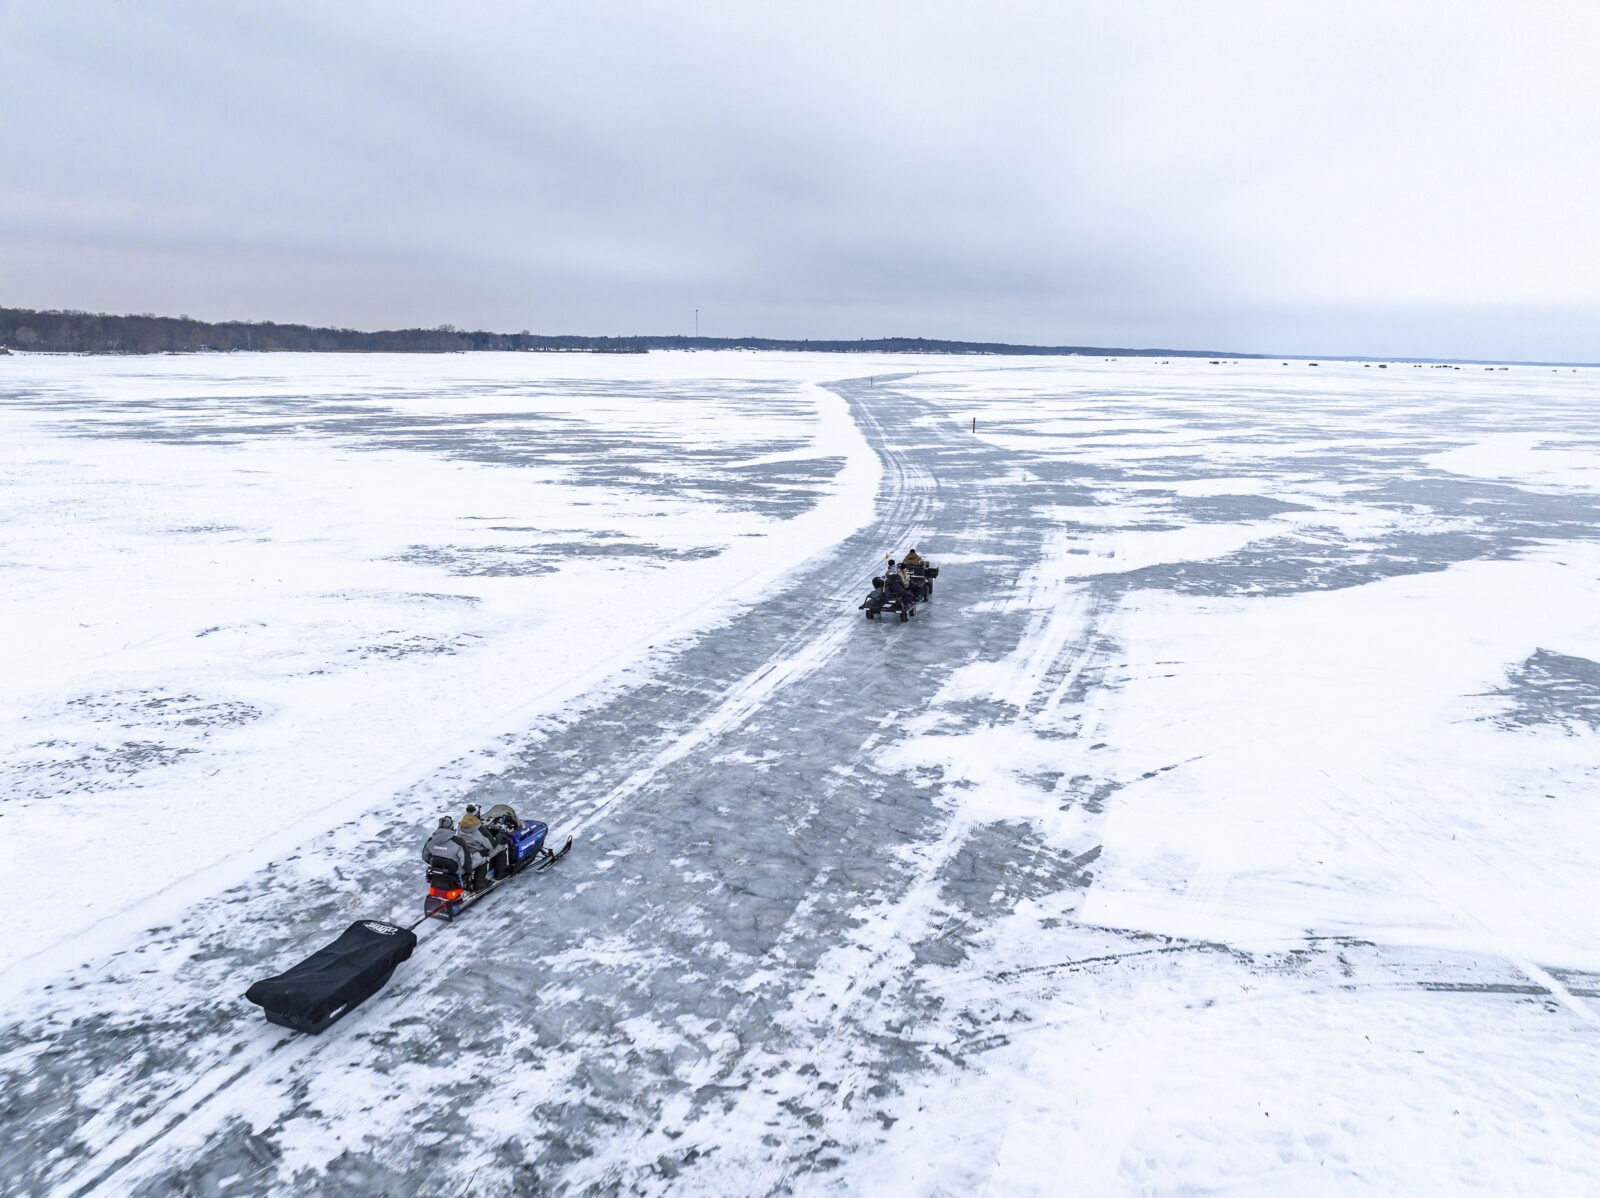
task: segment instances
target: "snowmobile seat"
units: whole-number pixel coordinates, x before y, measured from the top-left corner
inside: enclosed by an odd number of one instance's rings
[[[459,879],[462,875],[456,861],[451,858],[440,856],[433,856],[428,863],[428,872],[430,879],[435,875]]]
[[[444,888],[462,888],[464,879],[453,863],[436,858],[430,863],[427,875],[429,885]]]

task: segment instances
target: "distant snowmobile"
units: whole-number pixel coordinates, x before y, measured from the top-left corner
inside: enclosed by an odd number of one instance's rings
[[[453,922],[456,916],[529,867],[542,872],[571,851],[571,836],[557,852],[544,847],[548,828],[543,822],[519,820],[514,810],[503,804],[490,808],[479,826],[494,849],[487,856],[489,869],[481,870],[464,837],[453,846],[463,851],[453,854],[448,851],[452,837],[431,836],[428,847],[441,850],[428,856],[427,890],[422,917],[405,927],[377,920],[357,920],[334,942],[283,973],[252,984],[244,996],[262,1008],[269,1023],[316,1035],[385,986],[399,964],[410,958],[419,940],[414,930],[431,917]]]
[[[903,565],[897,568],[892,559],[887,560],[884,575],[872,579],[873,589],[857,609],[864,611],[867,619],[876,619],[886,610],[897,614],[903,623],[914,616],[917,605],[931,598],[933,583],[939,568],[919,558],[908,568]]]

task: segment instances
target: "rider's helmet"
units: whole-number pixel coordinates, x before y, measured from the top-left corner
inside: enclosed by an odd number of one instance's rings
[[[453,829],[454,825],[452,817],[448,816],[441,817],[438,827],[441,829]]]
[[[465,810],[466,814],[478,814],[479,810],[477,804],[467,804]]]

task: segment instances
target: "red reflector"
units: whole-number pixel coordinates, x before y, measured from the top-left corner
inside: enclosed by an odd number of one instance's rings
[[[443,899],[447,901],[455,901],[460,899],[464,892],[462,889],[443,889],[435,887],[430,887],[429,892],[429,897]]]

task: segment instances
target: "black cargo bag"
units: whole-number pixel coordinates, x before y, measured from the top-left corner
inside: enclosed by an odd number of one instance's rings
[[[362,920],[352,924],[338,939],[280,975],[256,982],[246,991],[245,998],[263,1007],[268,1022],[313,1034],[321,1033],[333,1022],[382,988],[400,963],[410,958],[418,939],[412,931],[380,921]]]

